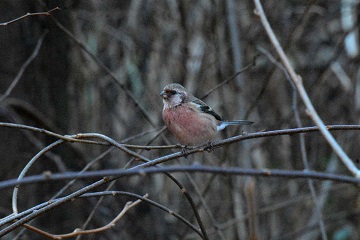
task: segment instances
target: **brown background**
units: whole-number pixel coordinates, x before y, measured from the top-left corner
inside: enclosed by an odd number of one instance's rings
[[[98,132],[119,141],[163,126],[161,115],[162,103],[159,94],[164,85],[173,82],[181,83],[199,97],[252,62],[257,55],[256,64],[205,99],[224,119],[248,119],[254,121],[254,125],[242,129],[249,132],[297,127],[294,116],[293,103],[294,93],[283,72],[260,50],[265,49],[273,58],[277,57],[254,10],[253,1],[166,1],[162,0],[138,1],[38,1],[2,0],[0,4],[0,22],[6,22],[30,12],[43,12],[58,6],[63,10],[53,12],[53,17],[69,31],[78,41],[113,73],[119,81],[135,98],[151,119],[151,124],[116,81],[48,16],[32,16],[0,28],[0,95],[5,92],[26,60],[30,56],[42,34],[48,30],[36,59],[31,63],[10,95],[0,103],[0,120],[24,124],[46,129],[62,134],[74,134],[84,132]],[[277,1],[263,1],[269,21],[297,72],[301,77],[317,111],[326,124],[359,124],[359,57],[349,57],[344,48],[346,32],[341,25],[341,1]],[[256,179],[214,175],[192,174],[193,181],[200,190],[202,201],[185,174],[176,174],[194,197],[211,239],[247,239],[250,233],[247,216],[249,212],[244,183],[256,180],[256,188],[257,228],[259,239],[288,239],[296,237],[315,239],[320,236],[318,222],[310,220],[317,216],[307,180],[303,179],[260,178]],[[300,154],[299,135],[252,140],[223,147],[211,153],[197,154],[169,163],[189,165],[195,163],[226,167],[235,166],[250,168],[305,169]],[[165,213],[146,204],[141,204],[128,213],[113,229],[98,234],[86,236],[87,239],[145,239],[197,239],[197,235],[182,223]],[[333,183],[314,181],[318,201],[323,196],[323,217],[329,239],[340,233],[347,233],[352,237],[339,239],[358,239],[360,234],[358,189],[353,185]],[[7,128],[0,128],[0,180],[16,178],[27,162],[45,146],[57,139],[43,135]],[[180,191],[163,174],[144,177],[133,177],[117,182],[113,189],[143,194],[179,213],[195,224],[192,212]],[[51,151],[55,156],[42,157],[27,174],[39,174],[45,171],[78,171],[108,148],[79,144],[66,144]],[[54,233],[70,232],[82,225],[96,203],[96,198],[78,200],[56,209],[36,219],[32,224],[44,230]],[[348,174],[319,133],[309,133],[305,135],[306,152],[311,170],[325,171],[332,165],[336,173]],[[47,200],[62,187],[62,182],[27,186],[20,191],[19,206],[23,210]],[[125,197],[107,197],[87,228],[95,228],[108,223],[129,199]],[[359,139],[357,131],[338,131],[333,134],[352,159],[359,158]],[[116,149],[92,166],[92,170],[121,168],[130,160],[128,156]],[[0,217],[11,214],[11,190],[2,190],[0,202]],[[299,113],[304,127],[313,125],[299,99]],[[169,154],[169,150],[155,150],[142,153],[150,159]],[[156,135],[152,133],[132,140],[133,144],[145,144]],[[229,137],[240,133],[240,129],[228,128],[219,138]],[[39,235],[26,231],[21,239],[33,239]],[[71,191],[84,187],[92,181],[80,181]],[[340,66],[346,75],[336,76],[334,66]],[[165,145],[163,138],[156,138],[151,145]],[[174,144],[174,140],[166,131],[164,135]],[[205,209],[203,203],[206,203],[211,215]],[[356,21],[358,5],[354,9]]]

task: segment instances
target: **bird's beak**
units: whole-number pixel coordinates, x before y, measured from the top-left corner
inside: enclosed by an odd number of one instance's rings
[[[164,99],[168,99],[168,94],[164,91],[163,90],[160,94],[160,96]]]

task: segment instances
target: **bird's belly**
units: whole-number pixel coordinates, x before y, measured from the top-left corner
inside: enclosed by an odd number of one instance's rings
[[[214,138],[216,134],[217,120],[212,116],[208,114],[204,113],[197,112],[192,109],[188,109],[182,106],[177,107],[172,109],[165,109],[163,112],[163,117],[166,124],[168,128],[175,136],[180,143],[184,145],[198,145],[203,144],[208,142]]]

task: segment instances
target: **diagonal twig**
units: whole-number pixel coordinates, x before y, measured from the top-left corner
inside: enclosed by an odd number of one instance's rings
[[[35,59],[38,54],[44,38],[46,36],[47,32],[46,30],[41,36],[36,45],[35,49],[31,55],[24,63],[21,67],[18,73],[15,78],[10,85],[6,91],[1,97],[0,95],[0,103],[7,97],[8,97],[17,84],[21,78],[24,72],[31,62]]]
[[[39,16],[44,15],[48,16],[53,12],[57,10],[62,10],[58,7],[56,7],[46,12],[29,13],[26,14],[22,16],[7,22],[1,23],[0,22],[0,26],[6,26],[13,23],[28,17],[33,16]]]
[[[286,55],[273,31],[268,21],[264,11],[260,2],[260,0],[254,0],[256,8],[256,12],[260,18],[262,23],[271,42],[279,55],[281,61],[288,72],[299,93],[300,96],[307,109],[307,112],[310,117],[318,127],[320,131],[323,135],[326,140],[350,172],[360,179],[360,171],[353,162],[347,155],[334,138],[331,134],[326,127],[324,123],[317,113],[304,87],[302,82],[302,78],[297,74],[291,65]]]

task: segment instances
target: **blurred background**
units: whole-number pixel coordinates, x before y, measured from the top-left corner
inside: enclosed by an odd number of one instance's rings
[[[96,132],[109,136],[117,141],[140,145],[163,145],[177,142],[168,132],[156,135],[164,125],[161,117],[162,103],[159,93],[166,84],[176,82],[183,85],[199,98],[222,82],[231,79],[228,83],[218,88],[203,100],[225,119],[246,119],[256,122],[252,126],[229,128],[220,135],[220,139],[248,132],[294,128],[301,126],[314,126],[278,61],[277,55],[269,41],[258,17],[252,0],[200,0],[196,1],[162,0],[101,1],[97,0],[34,1],[2,0],[0,4],[0,22],[7,22],[30,12],[43,12],[59,6],[62,10],[52,12],[52,16],[31,16],[0,28],[0,121],[18,123],[46,129],[61,134]],[[178,173],[174,175],[188,190],[194,200],[210,239],[327,239],[360,239],[360,203],[358,186],[322,181],[310,182],[304,179],[260,178]],[[323,0],[269,0],[263,2],[264,10],[273,29],[298,74],[302,77],[306,89],[315,107],[325,124],[359,124],[360,108],[360,84],[358,20],[359,2],[354,0],[327,1]],[[304,134],[305,153],[301,155],[300,135],[287,135],[245,141],[225,146],[210,153],[197,154],[165,164],[170,165],[206,164],[212,166],[304,170],[304,157],[311,170],[349,174],[318,132]],[[113,229],[82,237],[90,239],[200,239],[196,233],[174,217],[144,202],[129,211]],[[121,151],[102,146],[68,143],[56,148],[33,165],[28,175],[45,172],[80,171],[90,162],[99,158],[90,170],[125,168],[131,158]],[[0,128],[0,181],[16,178],[29,160],[43,148],[57,139],[45,135],[11,128]],[[167,176],[159,175],[123,178],[110,189],[142,194],[149,193],[149,198],[179,213],[197,226],[193,212],[180,190]],[[83,225],[99,198],[89,198],[74,201],[37,218],[31,225],[52,233],[67,233]],[[63,182],[31,185],[19,189],[19,209],[24,210],[50,199],[64,184]],[[130,198],[118,196],[106,197],[85,228],[89,229],[102,226],[112,220]],[[357,131],[335,131],[334,135],[351,159],[359,159],[359,137]],[[4,96],[25,62],[43,38],[40,50],[11,92]],[[0,218],[11,214],[11,190],[2,190],[0,202]],[[7,235],[8,239],[43,239],[37,234],[19,229]],[[170,154],[172,150],[153,150],[140,153],[151,159]],[[91,183],[85,180],[76,182],[63,196]],[[325,227],[326,235],[321,234],[321,224]],[[315,199],[311,194],[311,186],[314,186]],[[246,66],[246,70],[235,76]]]

